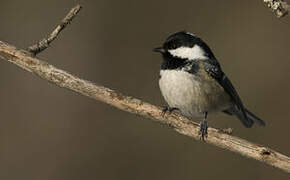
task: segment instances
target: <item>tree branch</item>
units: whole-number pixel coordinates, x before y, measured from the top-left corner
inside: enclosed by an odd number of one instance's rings
[[[93,99],[104,102],[117,108],[137,115],[152,119],[157,122],[167,125],[179,133],[190,137],[197,140],[200,140],[199,131],[199,125],[180,115],[174,113],[165,115],[165,117],[161,117],[162,109],[160,108],[132,97],[122,95],[122,94],[110,89],[79,78],[69,73],[55,67],[34,57],[33,58],[29,52],[23,50],[19,50],[12,46],[0,41],[0,57],[4,60],[8,61],[20,67],[25,70],[30,72],[60,87],[68,89]],[[252,143],[237,137],[229,135],[220,130],[212,128],[208,128],[208,136],[206,143],[212,144],[218,147],[232,151],[249,158],[255,159],[264,163],[278,168],[290,173],[290,158],[282,154],[267,147]]]
[[[39,53],[49,47],[50,43],[56,39],[59,34],[73,19],[78,13],[81,9],[81,7],[78,3],[76,6],[72,8],[66,16],[61,22],[54,30],[51,34],[37,43],[29,47],[28,46],[28,51],[34,54],[35,55]]]
[[[270,8],[273,13],[274,13],[277,18],[280,18],[288,14],[288,13],[290,9],[290,5],[286,2],[284,1],[286,0],[263,0],[264,4],[269,8]]]
[[[183,116],[173,113],[162,116],[162,109],[160,108],[135,98],[123,95],[122,94],[110,89],[79,78],[67,72],[57,68],[49,64],[34,57],[37,54],[46,49],[49,45],[77,14],[80,10],[82,6],[78,5],[74,7],[52,33],[46,38],[34,45],[29,47],[27,51],[18,49],[13,46],[0,41],[0,58],[16,65],[23,69],[32,73],[60,87],[68,89],[80,94],[98,101],[102,101],[119,109],[151,119],[162,124],[165,124],[172,128],[179,133],[190,137],[197,140],[200,140],[199,130],[200,128],[198,123],[191,121]],[[229,135],[231,133],[231,129],[227,130],[221,130],[212,128],[208,128],[208,137],[205,142],[227,150],[232,151],[249,158],[255,159],[266,164],[270,165],[290,173],[290,158],[282,154],[267,147],[252,143],[237,137]],[[275,2],[280,0],[274,0],[271,2]]]

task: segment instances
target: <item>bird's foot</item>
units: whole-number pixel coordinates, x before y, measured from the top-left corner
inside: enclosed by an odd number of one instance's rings
[[[165,114],[167,112],[169,112],[170,113],[174,111],[175,110],[180,110],[178,108],[174,107],[165,106],[165,108],[164,106],[162,110],[162,114],[161,114],[163,118]]]
[[[208,129],[207,121],[206,120],[202,120],[200,124],[200,132],[199,130],[200,139],[203,141],[205,141],[205,138],[207,138],[208,134],[207,128]]]

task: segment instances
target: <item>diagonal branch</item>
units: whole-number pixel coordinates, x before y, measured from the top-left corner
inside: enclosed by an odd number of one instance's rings
[[[78,13],[81,9],[81,7],[78,3],[76,6],[72,8],[66,16],[61,22],[54,30],[51,34],[37,43],[29,47],[28,46],[28,51],[35,55],[39,53],[49,47],[50,43],[56,39],[59,34],[73,19]]]
[[[263,0],[264,4],[269,8],[270,8],[273,13],[274,13],[277,18],[280,18],[288,14],[288,13],[290,9],[290,5],[284,0]]]
[[[34,57],[33,58],[29,52],[23,50],[19,50],[12,46],[4,43],[0,41],[0,58],[16,65],[27,71],[28,71],[60,87],[68,89],[80,94],[96,100],[101,101],[122,110],[148,118],[160,123],[165,124],[172,128],[179,133],[190,137],[199,141],[199,126],[197,123],[193,122],[182,116],[175,114],[165,115],[165,117],[161,117],[161,108],[132,97],[126,96],[110,89],[79,78],[69,73],[55,67]],[[218,147],[232,151],[249,158],[255,159],[290,173],[290,158],[282,154],[267,147],[252,143],[243,139],[229,135],[220,130],[212,128],[208,128],[208,136],[206,143],[212,144]]]

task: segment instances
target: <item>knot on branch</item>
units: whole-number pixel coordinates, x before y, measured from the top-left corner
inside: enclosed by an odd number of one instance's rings
[[[275,156],[275,153],[271,150],[270,149],[265,147],[261,147],[260,149],[260,153],[259,153],[261,157],[261,160],[264,161],[274,161],[272,157],[271,159],[271,157]]]

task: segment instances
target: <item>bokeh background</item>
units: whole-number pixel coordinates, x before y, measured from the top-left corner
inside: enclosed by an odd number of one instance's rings
[[[165,105],[158,88],[158,79],[161,57],[151,51],[153,47],[159,46],[168,35],[177,31],[186,30],[197,34],[208,43],[238,90],[245,104],[268,124],[265,128],[257,127],[246,129],[237,119],[221,114],[209,117],[210,126],[222,128],[233,127],[235,135],[262,144],[267,145],[290,156],[289,130],[290,124],[290,86],[289,82],[290,70],[289,45],[290,39],[290,16],[279,20],[264,6],[261,0],[232,1],[228,0],[210,1],[196,0],[188,1],[184,0],[174,1],[87,0],[82,3],[84,7],[77,18],[72,23],[47,50],[39,55],[41,59],[79,76],[157,105]],[[144,180],[165,179],[169,180],[216,179],[233,179],[237,180],[252,179],[274,179],[285,180],[290,176],[279,170],[228,151],[190,139],[152,121],[124,112],[53,85],[4,61],[0,61],[0,178],[7,180],[70,180],[87,179],[123,180],[134,179]],[[51,0],[47,1],[31,0],[0,0],[0,40],[15,45],[20,48],[25,48],[47,35],[74,5],[74,0]]]

